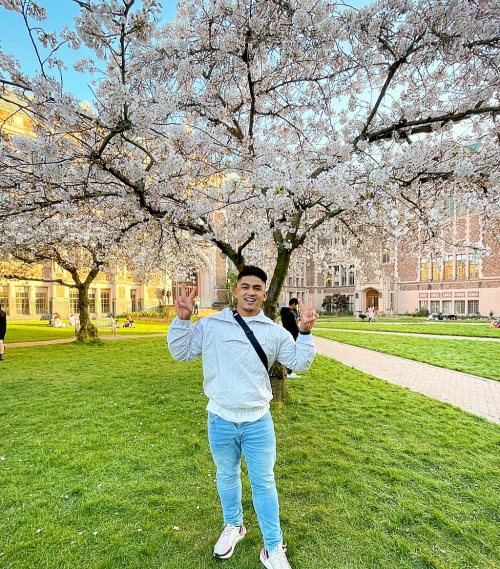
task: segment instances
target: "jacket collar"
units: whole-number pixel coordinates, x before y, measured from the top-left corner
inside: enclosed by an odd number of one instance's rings
[[[215,319],[233,323],[238,325],[232,313],[233,307],[228,307],[217,313],[209,317]],[[264,314],[262,310],[254,317],[256,321],[261,322],[265,324],[274,324],[274,322]]]

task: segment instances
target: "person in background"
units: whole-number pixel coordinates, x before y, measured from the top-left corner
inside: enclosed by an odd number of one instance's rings
[[[195,296],[194,300],[194,304],[193,315],[197,315],[199,314],[199,310],[200,298],[199,296]]]
[[[0,305],[0,360],[4,360],[4,339],[6,334],[7,328],[7,316],[6,312],[2,309],[2,305]]]
[[[55,318],[53,326],[57,328],[62,328],[66,327],[66,324],[62,322],[61,316],[58,312],[55,316]]]
[[[291,298],[288,303],[288,307],[281,307],[280,313],[282,324],[285,329],[290,332],[295,342],[299,334],[299,328],[297,323],[298,313],[298,298]],[[288,377],[293,378],[298,378],[299,376],[290,369],[287,368]]]
[[[375,310],[373,306],[369,306],[367,311],[368,321],[369,322],[371,322],[375,315]]]

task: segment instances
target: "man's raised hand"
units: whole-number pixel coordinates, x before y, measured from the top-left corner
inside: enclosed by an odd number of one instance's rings
[[[303,332],[309,332],[313,327],[318,315],[316,311],[313,307],[312,297],[309,297],[307,307],[299,298],[298,302],[301,315],[299,321],[299,330]]]
[[[182,320],[190,320],[192,315],[194,303],[194,299],[196,294],[196,287],[193,287],[189,295],[186,296],[185,292],[185,288],[183,285],[181,288],[181,294],[176,300],[175,307],[178,318]]]

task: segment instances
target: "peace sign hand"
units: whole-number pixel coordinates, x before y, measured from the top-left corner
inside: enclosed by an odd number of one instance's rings
[[[312,298],[309,296],[307,307],[299,298],[298,302],[301,315],[299,321],[299,330],[303,332],[309,332],[313,327],[318,315],[313,306]]]
[[[182,320],[190,320],[193,310],[194,303],[194,299],[196,294],[196,287],[193,288],[187,297],[185,293],[185,288],[183,285],[181,288],[181,294],[176,300],[175,307],[177,316]]]

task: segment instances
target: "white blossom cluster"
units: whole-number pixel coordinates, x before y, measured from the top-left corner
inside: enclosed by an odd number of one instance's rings
[[[0,52],[0,98],[33,124],[32,134],[15,137],[0,134],[0,217],[3,226],[2,251],[31,246],[52,246],[55,238],[66,250],[99,246],[101,266],[120,255],[135,259],[137,274],[170,263],[179,274],[195,265],[198,239],[215,245],[237,266],[253,261],[270,270],[278,293],[289,268],[311,260],[326,268],[330,257],[353,259],[362,239],[407,240],[416,248],[423,242],[440,248],[461,236],[442,233],[439,222],[446,199],[482,216],[483,231],[495,232],[499,218],[498,82],[498,9],[494,1],[378,0],[359,10],[327,1],[231,0],[190,0],[180,3],[174,23],[160,23],[158,1],[124,2],[106,0],[81,4],[81,13],[74,27],[66,27],[61,37],[41,30],[33,40],[39,52],[48,51],[39,72],[30,78],[11,55]],[[56,58],[58,42],[90,48],[95,56],[79,60],[76,69],[91,76],[95,99],[85,105],[63,89],[64,65]],[[34,1],[2,1],[3,6],[43,23],[45,12]],[[335,232],[342,230],[346,242],[335,240]]]

